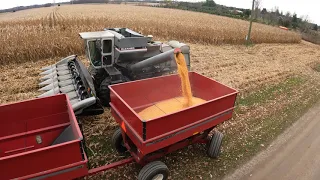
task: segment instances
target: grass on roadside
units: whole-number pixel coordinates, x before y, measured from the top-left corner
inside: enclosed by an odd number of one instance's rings
[[[276,85],[266,88],[264,88],[259,91],[252,93],[245,97],[239,98],[237,102],[238,107],[235,113],[247,113],[245,112],[240,112],[241,106],[251,106],[255,105],[262,106],[268,101],[274,101],[280,104],[280,101],[276,99],[281,96],[288,100],[288,103],[272,112],[269,112],[267,116],[257,118],[253,116],[246,120],[249,125],[250,123],[250,129],[254,129],[241,138],[238,134],[234,133],[227,129],[225,131],[225,137],[224,147],[228,147],[231,141],[236,141],[232,146],[234,148],[224,148],[227,150],[222,154],[221,161],[225,162],[222,164],[228,164],[224,170],[216,171],[218,177],[221,177],[252,157],[261,150],[264,149],[279,135],[289,126],[293,124],[299,118],[320,99],[320,92],[318,91],[320,84],[305,78],[307,77],[291,77],[285,81]]]
[[[240,98],[238,98],[236,106],[251,106],[256,104],[260,104],[266,103],[267,100],[273,99],[277,96],[282,93],[291,91],[294,88],[298,85],[302,84],[305,80],[303,78],[296,76],[294,76],[287,79],[283,82],[272,86],[262,87],[260,90],[252,92]]]
[[[320,63],[318,62],[313,65],[313,69],[318,72],[320,72]]]

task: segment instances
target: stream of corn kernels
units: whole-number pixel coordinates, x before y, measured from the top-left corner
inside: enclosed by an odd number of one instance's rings
[[[176,112],[188,107],[200,104],[205,102],[205,100],[199,98],[193,97],[191,89],[191,87],[188,74],[188,69],[185,60],[184,55],[181,53],[176,53],[175,56],[176,64],[177,62],[178,73],[181,80],[181,86],[182,96],[162,101],[159,102],[145,109],[138,113],[140,117],[144,120],[148,120],[152,119],[168,114]]]

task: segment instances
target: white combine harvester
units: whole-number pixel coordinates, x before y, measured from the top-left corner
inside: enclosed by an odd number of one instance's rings
[[[44,97],[64,93],[68,95],[74,111],[78,115],[94,115],[103,113],[103,109],[102,105],[108,106],[110,99],[110,92],[108,86],[114,84],[135,80],[159,76],[170,73],[176,70],[176,64],[174,60],[174,48],[180,48],[186,59],[187,66],[190,67],[189,46],[177,41],[169,41],[167,44],[155,41],[152,41],[152,36],[145,36],[126,28],[113,28],[103,30],[105,31],[79,33],[83,41],[84,39],[87,58],[90,62],[90,66],[88,70],[80,60],[74,55],[65,58],[53,65],[42,68],[40,90],[45,92],[37,97]]]

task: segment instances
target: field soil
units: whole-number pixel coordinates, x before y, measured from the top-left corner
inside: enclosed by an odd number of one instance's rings
[[[314,74],[312,67],[318,63],[320,59],[320,46],[304,41],[302,43],[296,44],[259,44],[249,47],[238,45],[210,46],[198,44],[191,44],[192,62],[192,70],[216,79],[226,84],[244,91],[250,89],[259,87],[265,84],[277,83],[285,78],[294,74]]]
[[[320,98],[320,71],[320,47],[307,42],[297,44],[261,44],[248,47],[240,45],[223,45],[219,46],[196,44],[191,44],[191,62],[192,70],[213,78],[240,91],[237,102],[237,107],[234,114],[234,118],[222,124],[218,128],[225,136],[221,155],[219,159],[211,159],[206,156],[206,147],[202,145],[195,145],[169,155],[161,159],[167,164],[170,170],[171,179],[220,179],[246,161],[258,152],[263,149],[285,129],[289,126]],[[40,68],[52,64],[61,58],[53,58],[19,63],[11,63],[0,66],[1,75],[0,80],[0,100],[1,104],[33,98],[40,94],[38,88]],[[118,126],[110,114],[110,110],[106,107],[104,115],[78,118],[84,123],[84,133],[87,143],[90,166],[95,167],[113,162],[121,159],[128,155],[121,156],[112,149],[110,137]],[[104,172],[85,179],[135,179],[141,167],[135,163]],[[81,55],[82,60],[86,59]]]

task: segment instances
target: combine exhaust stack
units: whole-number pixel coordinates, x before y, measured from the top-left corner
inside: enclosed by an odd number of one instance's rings
[[[100,114],[103,113],[103,108],[96,97],[95,89],[91,78],[84,65],[78,60],[76,55],[72,55],[61,60],[57,63],[53,65],[45,67],[40,70],[44,71],[39,74],[43,76],[39,79],[43,82],[38,83],[41,88],[38,90],[44,93],[37,97],[45,97],[64,93],[67,95],[72,105],[75,114],[90,115]]]

